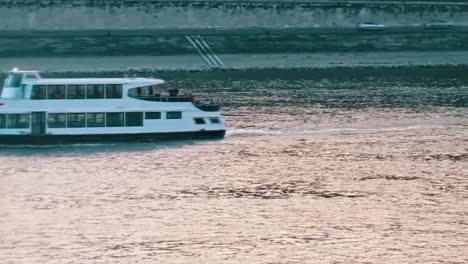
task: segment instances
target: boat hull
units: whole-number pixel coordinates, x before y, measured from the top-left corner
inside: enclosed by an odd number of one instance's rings
[[[225,130],[214,130],[212,131],[200,131],[182,132],[160,133],[145,133],[111,134],[98,134],[76,135],[52,135],[48,134],[44,135],[34,135],[30,134],[24,135],[0,135],[0,145],[47,145],[66,144],[89,143],[105,143],[128,142],[148,142],[161,141],[180,140],[203,139],[218,139],[223,138],[225,134]]]

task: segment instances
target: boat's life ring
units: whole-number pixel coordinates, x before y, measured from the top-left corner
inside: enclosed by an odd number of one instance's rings
[[[192,103],[194,104],[198,104],[200,101],[197,97],[193,96],[192,99]]]

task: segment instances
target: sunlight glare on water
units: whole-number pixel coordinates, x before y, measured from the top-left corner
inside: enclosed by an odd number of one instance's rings
[[[354,86],[334,81],[293,80],[289,81],[245,81],[240,85],[233,81],[200,80],[177,83],[202,94],[213,96],[223,103],[228,130],[226,139],[220,140],[149,143],[87,144],[35,147],[0,147],[0,255],[5,263],[324,263],[467,263],[468,238],[466,192],[468,124],[466,106],[466,84],[414,83],[401,85],[379,80],[356,82]],[[420,87],[418,91],[403,87]]]

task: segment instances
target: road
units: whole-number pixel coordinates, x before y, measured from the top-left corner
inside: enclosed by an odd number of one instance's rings
[[[226,1],[218,0],[127,0],[123,1],[109,0],[98,0],[97,2],[121,2],[134,3],[154,2],[174,4],[217,4],[291,4],[296,4],[301,5],[305,4],[320,5],[338,5],[342,6],[359,5],[424,5],[463,6],[468,5],[468,1],[466,0],[451,1],[439,0],[365,0],[224,0]],[[26,4],[37,3],[37,0],[3,0],[2,2],[9,4]],[[75,0],[76,4],[80,2]],[[47,2],[53,2],[52,0]]]
[[[199,35],[206,36],[221,36],[266,35],[317,35],[330,34],[337,35],[356,34],[356,28],[318,28],[210,28],[202,28],[148,29],[114,29],[110,30],[106,29],[98,30],[25,30],[21,31],[17,30],[0,30],[0,38],[38,38],[45,37],[49,38],[54,37],[132,37],[173,36]],[[468,34],[468,26],[458,26],[445,29],[430,29],[422,27],[388,27],[381,31],[361,31],[358,33],[367,34],[380,34],[384,35],[393,34],[428,34],[453,33]]]

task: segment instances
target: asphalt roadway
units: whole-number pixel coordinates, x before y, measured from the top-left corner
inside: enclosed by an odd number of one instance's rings
[[[438,0],[127,0],[123,1],[109,0],[99,0],[95,1],[88,1],[91,2],[101,3],[110,2],[125,2],[129,4],[137,3],[154,2],[174,4],[216,4],[276,4],[274,5],[283,4],[296,4],[301,5],[305,4],[320,5],[348,6],[353,5],[426,5],[461,6],[468,5],[468,0],[458,0],[454,1]],[[0,4],[36,4],[38,0],[2,0]],[[73,4],[79,4],[80,1],[73,1]],[[63,2],[59,0],[55,0],[55,2]],[[54,0],[51,0],[47,2],[54,2]]]
[[[362,34],[381,34],[385,35],[392,34],[428,34],[455,33],[468,34],[468,26],[453,26],[448,28],[442,28],[438,29],[421,27],[387,27],[382,30],[359,30],[355,28],[290,28],[286,27],[282,28],[187,28],[143,29],[120,29],[66,30],[0,30],[0,38],[40,38],[45,37],[49,38],[58,37],[132,37],[181,36],[193,35],[212,36],[275,35],[323,35],[327,34],[340,35],[355,34],[358,32]]]

